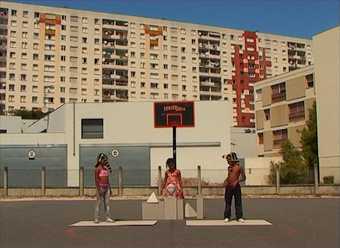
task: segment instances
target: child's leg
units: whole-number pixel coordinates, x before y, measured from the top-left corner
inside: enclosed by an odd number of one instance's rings
[[[110,208],[109,204],[110,198],[110,189],[108,189],[103,196],[104,200],[103,198],[105,212],[106,216],[106,218],[110,218]]]
[[[240,185],[238,184],[235,188],[234,192],[235,202],[236,218],[238,219],[243,218],[242,204],[242,200],[241,189]]]
[[[230,219],[231,215],[231,210],[232,198],[233,194],[232,189],[231,187],[225,187],[225,205],[224,218],[226,218]]]
[[[96,197],[95,212],[95,220],[98,220],[99,218],[99,214],[101,202],[101,196],[98,191],[97,189],[96,192]]]

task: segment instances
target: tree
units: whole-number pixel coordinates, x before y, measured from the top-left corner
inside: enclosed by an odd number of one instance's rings
[[[317,128],[317,119],[316,104],[315,101],[311,109],[309,109],[309,119],[306,123],[306,127],[302,130],[301,135],[300,142],[302,146],[302,155],[306,164],[309,168],[313,168],[314,164],[318,164],[318,149]]]
[[[21,116],[23,120],[24,119],[40,119],[44,117],[46,115],[43,112],[39,111],[20,110],[15,110],[11,113],[13,113],[13,115],[17,116]]]
[[[274,184],[276,181],[276,168],[279,167],[280,171],[280,182],[284,184],[292,184],[305,183],[308,175],[308,167],[305,165],[302,154],[288,139],[287,141],[282,144],[281,148],[281,152],[283,161],[277,163],[271,162],[271,168],[269,178],[270,183]]]

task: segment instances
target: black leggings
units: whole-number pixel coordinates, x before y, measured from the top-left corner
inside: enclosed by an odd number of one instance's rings
[[[225,188],[225,205],[224,218],[230,218],[231,216],[231,211],[232,199],[234,195],[235,200],[236,218],[239,219],[243,217],[242,206],[242,200],[241,189],[240,184],[238,184],[234,187],[229,186]]]

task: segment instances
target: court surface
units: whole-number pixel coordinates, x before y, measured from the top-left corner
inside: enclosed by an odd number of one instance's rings
[[[94,213],[95,200],[57,200],[8,202],[0,202],[0,248],[38,248],[42,247],[55,248],[80,247],[84,248],[91,247],[152,247],[173,248],[177,247],[194,248],[206,247],[210,248],[219,247],[250,247],[254,248],[279,247],[303,248],[320,247],[331,248],[340,247],[340,199],[296,199],[243,199],[245,220],[265,220],[273,225],[228,225],[188,226],[185,221],[159,221],[153,225],[144,226],[69,226],[80,221],[90,221]],[[142,202],[138,200],[117,200],[111,202],[111,209],[112,217],[118,221],[130,221],[141,220],[141,208]],[[208,221],[223,219],[224,203],[222,199],[205,200],[205,216]]]

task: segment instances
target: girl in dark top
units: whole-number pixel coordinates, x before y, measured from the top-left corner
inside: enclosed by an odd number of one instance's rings
[[[99,214],[101,202],[103,202],[106,216],[106,222],[113,222],[113,221],[110,217],[110,210],[109,206],[110,194],[110,188],[109,177],[111,170],[111,168],[108,162],[108,159],[106,155],[102,153],[100,153],[97,157],[97,161],[95,167],[95,176],[96,194],[95,217],[94,223],[99,223]]]

